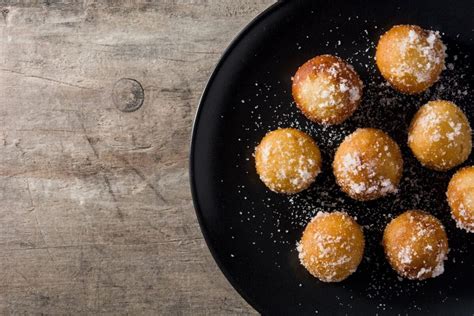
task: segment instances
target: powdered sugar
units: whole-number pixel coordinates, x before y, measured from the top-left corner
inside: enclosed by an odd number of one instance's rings
[[[401,249],[398,254],[398,258],[401,264],[411,264],[412,260],[412,251],[411,247],[406,246]]]
[[[301,264],[321,280],[326,282],[339,281],[346,276],[345,273],[351,273],[355,271],[357,267],[358,259],[361,254],[361,246],[363,246],[363,241],[359,232],[358,240],[354,231],[359,229],[345,212],[336,212],[332,213],[324,212],[318,212],[307,227],[300,242],[296,242],[296,247]],[[340,225],[348,231],[345,234],[337,236],[336,231],[325,232],[321,220],[328,216],[330,221],[334,225]]]
[[[383,133],[377,130],[363,129],[359,129],[345,138],[335,156],[333,166],[335,175],[337,180],[344,192],[357,199],[373,199],[391,193],[396,193],[398,181],[401,175],[402,165],[403,165],[397,145],[387,136]],[[363,137],[376,137],[376,141],[369,141]]]
[[[436,277],[439,276],[444,273],[444,263],[447,258],[447,254],[445,252],[441,251],[438,255],[436,259],[437,264],[433,270],[432,273],[432,277]]]
[[[412,85],[411,80],[412,76],[419,83],[425,83],[431,81],[435,70],[441,66],[444,62],[446,47],[439,41],[440,37],[439,32],[431,31],[425,31],[429,34],[421,36],[418,32],[426,32],[410,29],[407,36],[401,39],[397,46],[398,46],[400,57],[398,63],[394,64],[391,69],[391,74],[406,85]],[[413,60],[417,60],[417,62],[413,64]]]
[[[241,248],[242,252],[255,254],[275,261],[275,265],[285,267],[292,255],[296,256],[295,245],[308,221],[320,211],[346,210],[349,214],[358,216],[358,222],[364,226],[367,243],[365,258],[357,273],[364,286],[351,283],[346,291],[354,291],[374,302],[388,303],[394,298],[401,296],[420,295],[427,292],[423,282],[398,281],[395,273],[388,270],[386,261],[381,254],[380,246],[381,232],[390,219],[405,210],[414,207],[427,210],[442,220],[455,243],[447,267],[449,278],[460,277],[456,272],[456,268],[465,266],[472,242],[466,240],[463,232],[457,230],[444,201],[445,185],[449,179],[449,174],[431,172],[419,165],[406,146],[408,126],[413,116],[422,104],[435,99],[448,99],[462,107],[472,123],[473,114],[466,110],[473,102],[470,90],[469,56],[449,42],[451,58],[446,61],[454,65],[445,70],[439,82],[426,92],[416,97],[401,95],[380,79],[380,74],[369,59],[377,38],[371,27],[368,31],[371,41],[362,36],[356,42],[357,52],[351,56],[342,54],[360,73],[365,82],[364,97],[358,110],[344,124],[337,126],[324,126],[313,123],[304,118],[291,100],[290,81],[282,77],[263,79],[254,87],[255,93],[237,98],[234,110],[226,114],[226,122],[233,122],[241,111],[252,111],[249,117],[233,125],[231,134],[241,139],[236,146],[242,146],[229,168],[233,168],[245,177],[236,176],[236,180],[246,184],[246,188],[226,186],[225,190],[238,190],[242,197],[241,205],[235,205],[230,208],[237,214],[232,220],[242,224],[241,232],[250,241],[247,248]],[[371,203],[355,203],[341,192],[333,177],[331,165],[335,150],[345,137],[358,127],[373,127],[382,129],[395,139],[401,147],[405,161],[404,175],[399,187],[399,193]],[[303,130],[314,137],[323,153],[323,167],[316,181],[306,192],[291,196],[279,196],[267,191],[254,177],[255,172],[252,158],[248,163],[245,159],[250,157],[254,147],[265,133],[279,127],[293,127]],[[435,296],[441,300],[446,299],[447,293],[457,293],[455,289],[447,287]],[[299,55],[299,61],[294,63],[295,68],[308,57],[308,53]],[[272,76],[283,66],[272,64],[264,71],[276,69]],[[318,281],[295,279],[296,284],[302,283],[304,288],[310,282]],[[315,40],[313,36],[307,43],[307,47]],[[253,200],[256,190],[259,196]],[[458,57],[454,59],[453,49]],[[245,103],[240,103],[240,99],[245,99]],[[472,156],[467,163],[472,164]],[[250,185],[248,179],[253,181]]]

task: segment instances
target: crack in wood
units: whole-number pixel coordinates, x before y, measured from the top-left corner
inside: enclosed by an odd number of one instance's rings
[[[97,88],[92,88],[74,84],[67,82],[54,79],[46,77],[36,75],[32,75],[28,74],[22,72],[9,69],[0,68],[0,71],[7,72],[20,75],[27,78],[33,78],[47,81],[59,84],[77,88],[81,89],[98,91],[102,89],[101,87]]]
[[[103,178],[108,190],[108,192],[111,196],[115,204],[115,209],[116,207],[117,214],[120,220],[123,221],[124,219],[124,215],[121,209],[118,205],[118,200],[113,190],[109,179],[107,175],[103,174]]]
[[[163,203],[167,203],[166,199],[163,196],[154,185],[150,182],[148,180],[143,173],[131,164],[126,158],[119,156],[117,157],[124,162],[128,167],[131,170],[151,189],[155,196],[159,198]]]

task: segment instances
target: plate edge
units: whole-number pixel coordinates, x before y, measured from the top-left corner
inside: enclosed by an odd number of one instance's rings
[[[207,246],[214,260],[225,277],[231,285],[248,304],[261,314],[264,313],[263,309],[238,286],[236,281],[230,274],[224,266],[218,256],[211,242],[209,234],[203,220],[202,211],[199,205],[199,200],[197,196],[195,179],[194,174],[194,154],[196,143],[196,127],[199,120],[203,105],[203,101],[206,97],[210,87],[217,73],[230,53],[248,32],[262,20],[283,6],[287,2],[285,1],[278,0],[261,12],[255,17],[242,29],[238,33],[230,42],[222,54],[207,81],[204,89],[198,102],[198,106],[193,120],[190,145],[189,164],[189,181],[193,205],[200,228]]]

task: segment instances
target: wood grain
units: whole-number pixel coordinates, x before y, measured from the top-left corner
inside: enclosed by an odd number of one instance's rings
[[[198,100],[209,75],[224,49],[239,30],[273,1],[267,0],[241,0],[71,1],[13,1],[0,1],[0,188],[0,314],[151,314],[192,315],[251,314],[255,313],[231,287],[217,268],[205,245],[193,210],[188,181],[188,157],[191,126]],[[111,94],[114,83],[121,78],[134,78],[144,87],[144,104],[135,112],[122,112],[114,105]]]

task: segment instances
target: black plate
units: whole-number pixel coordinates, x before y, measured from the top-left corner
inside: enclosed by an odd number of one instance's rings
[[[474,125],[471,58],[473,50],[473,5],[471,0],[450,2],[436,0],[378,1],[308,1],[278,2],[255,19],[230,46],[217,66],[204,92],[194,125],[190,161],[192,193],[201,228],[213,255],[225,275],[241,295],[260,312],[267,314],[347,314],[394,314],[398,313],[469,314],[474,313],[474,236],[455,228],[445,198],[446,186],[453,172],[441,173],[426,170],[414,159],[406,145],[408,123],[419,106],[431,99],[442,98],[457,102]],[[362,203],[353,201],[340,192],[334,180],[330,166],[334,150],[343,138],[358,127],[374,127],[386,130],[400,145],[405,159],[405,171],[399,194],[372,202]],[[442,80],[428,91],[418,96],[403,96],[384,84],[374,65],[374,45],[381,34],[394,24],[414,24],[441,31],[448,48],[448,69],[444,71]],[[350,61],[366,84],[363,103],[353,116],[341,126],[323,127],[306,120],[293,105],[290,91],[291,78],[298,66],[311,57],[325,53],[336,54]],[[367,243],[365,258],[356,273],[343,282],[335,284],[325,284],[310,276],[299,263],[295,245],[309,219],[319,210],[331,210],[342,209],[357,217],[358,222],[364,226]],[[436,279],[420,282],[400,280],[386,263],[380,243],[381,233],[389,220],[404,210],[414,208],[427,210],[442,220],[448,232],[451,250],[445,273]],[[252,154],[254,148],[266,132],[277,127],[297,127],[312,135],[321,147],[324,161],[323,171],[309,190],[291,197],[270,193],[256,176]],[[464,165],[473,165],[473,155]]]

